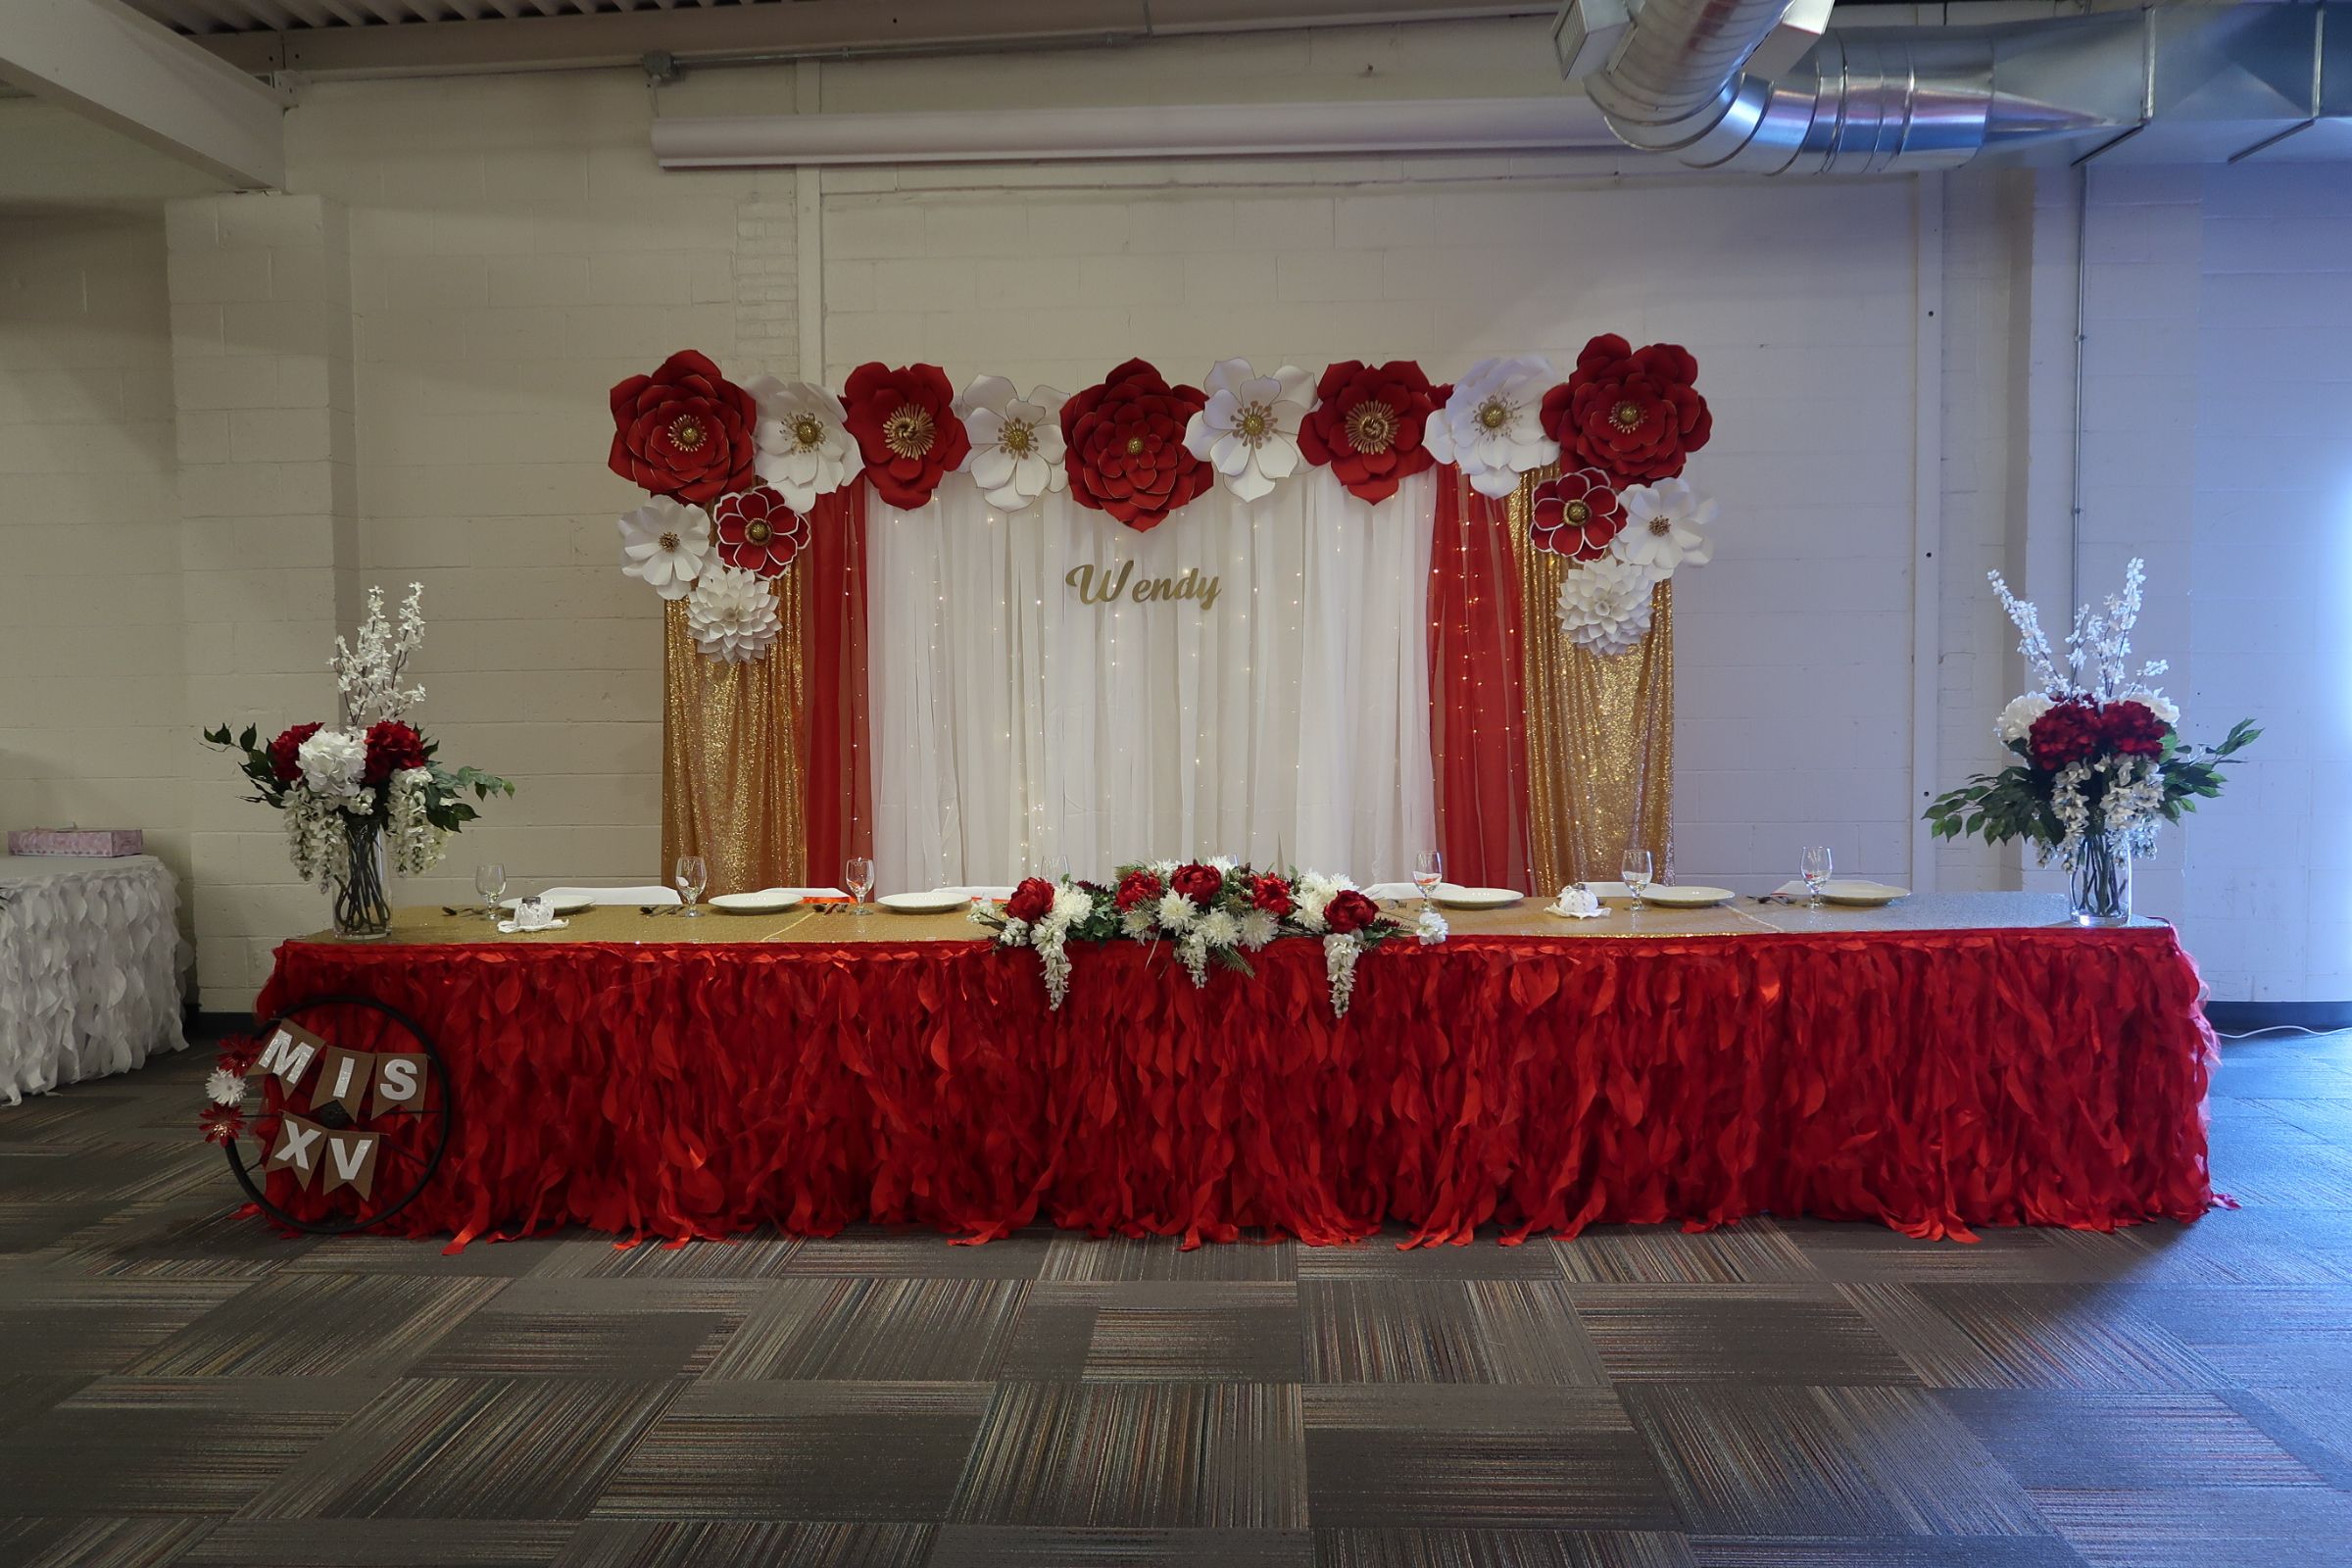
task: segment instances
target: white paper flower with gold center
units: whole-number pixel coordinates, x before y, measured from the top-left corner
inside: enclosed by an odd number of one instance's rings
[[[662,496],[618,518],[623,573],[648,583],[664,601],[685,598],[708,562],[711,545],[710,518],[704,509]]]
[[[1247,360],[1235,359],[1217,363],[1204,383],[1206,404],[1191,416],[1185,431],[1185,448],[1195,457],[1210,464],[1231,493],[1245,501],[1259,499],[1297,471],[1302,463],[1298,437],[1302,420],[1315,404],[1314,380],[1307,372],[1286,364],[1270,375],[1257,376]]]
[[[1456,384],[1446,406],[1428,419],[1423,442],[1438,462],[1454,464],[1479,493],[1495,499],[1510,495],[1523,473],[1559,460],[1559,446],[1544,433],[1542,422],[1542,400],[1557,379],[1549,364],[1540,356],[1508,356],[1479,361]]]
[[[1063,491],[1068,483],[1059,413],[1066,396],[1052,387],[1038,386],[1025,401],[1010,381],[993,375],[974,378],[953,407],[964,425],[970,448],[961,467],[970,474],[990,505],[1007,513],[1026,509],[1042,495]]]
[[[727,662],[749,662],[764,658],[781,629],[775,597],[767,580],[749,570],[713,564],[698,579],[686,600],[688,627],[703,655]]]
[[[1607,657],[1622,654],[1640,645],[1651,626],[1651,590],[1655,580],[1647,571],[1609,555],[1565,572],[1562,580],[1557,607],[1561,628],[1577,646]]]
[[[845,426],[845,411],[840,399],[823,387],[806,382],[784,383],[772,375],[760,375],[743,383],[758,404],[755,467],[761,480],[781,493],[792,510],[806,514],[817,497],[838,490],[859,471],[863,461]]]
[[[1618,493],[1626,523],[1611,544],[1612,553],[1628,564],[1647,570],[1654,580],[1663,580],[1683,565],[1702,566],[1710,561],[1713,543],[1711,532],[1718,511],[1716,502],[1696,492],[1684,478],[1670,478],[1652,484],[1628,486]]]

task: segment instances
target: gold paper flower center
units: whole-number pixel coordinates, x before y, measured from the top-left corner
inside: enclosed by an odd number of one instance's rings
[[[1580,527],[1591,521],[1592,512],[1590,505],[1584,499],[1568,502],[1564,509],[1564,517],[1569,524]]]
[[[748,542],[758,545],[764,545],[771,537],[772,532],[768,523],[763,520],[755,519],[748,522],[745,529],[745,536]]]
[[[1619,429],[1630,431],[1639,427],[1644,419],[1643,409],[1632,400],[1624,400],[1615,405],[1610,416],[1612,421]]]
[[[1482,405],[1476,416],[1477,421],[1484,429],[1491,431],[1502,429],[1510,421],[1511,410],[1501,398],[1493,398]]]
[[[823,422],[812,415],[803,414],[795,419],[792,429],[796,447],[803,451],[811,450],[821,443],[824,433]]]
[[[920,405],[901,404],[883,422],[884,443],[894,455],[903,459],[918,459],[929,451],[933,443],[936,428],[931,414]]]
[[[1018,457],[1028,455],[1034,450],[1036,442],[1033,425],[1025,421],[1007,420],[1003,427],[1000,438],[1000,444],[1004,450]]]
[[[1349,412],[1343,424],[1350,445],[1359,453],[1365,455],[1379,455],[1388,451],[1394,443],[1398,428],[1395,413],[1383,399],[1371,398],[1359,404]]]
[[[1248,444],[1253,447],[1261,444],[1274,427],[1273,417],[1269,409],[1264,403],[1247,405],[1241,412],[1235,425],[1236,432]]]
[[[1649,532],[1655,536],[1665,536],[1671,533],[1673,526],[1672,518],[1663,515],[1652,518],[1648,524]]]
[[[691,415],[682,415],[673,420],[668,429],[668,437],[673,447],[682,452],[694,452],[704,444],[707,436],[706,428],[699,418]]]
[[[681,541],[679,535],[674,532],[664,532],[660,539],[660,549],[665,553],[676,552],[680,547]]]
[[[1132,456],[1140,455],[1144,451],[1145,443],[1141,436],[1132,436],[1126,441],[1124,449],[1127,455]]]

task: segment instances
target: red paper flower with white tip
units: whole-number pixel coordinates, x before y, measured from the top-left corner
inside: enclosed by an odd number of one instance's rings
[[[808,524],[804,515],[789,507],[780,493],[763,485],[723,497],[711,514],[717,553],[724,564],[752,571],[766,579],[782,575],[808,540]]]
[[[925,506],[942,478],[961,465],[971,449],[962,420],[954,408],[955,393],[941,368],[920,364],[894,369],[872,362],[854,370],[845,387],[846,427],[858,446],[864,462],[864,473],[882,501],[906,511]]]
[[[1533,492],[1530,514],[1532,543],[1536,549],[1589,563],[1601,557],[1625,525],[1624,510],[1606,475],[1596,468],[1582,468],[1545,481]]]

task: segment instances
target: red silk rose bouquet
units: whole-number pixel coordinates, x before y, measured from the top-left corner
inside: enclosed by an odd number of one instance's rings
[[[1204,862],[1159,861],[1120,865],[1113,885],[1025,879],[1002,907],[975,904],[973,921],[996,933],[1001,946],[1033,948],[1042,957],[1051,1004],[1057,1008],[1066,996],[1069,972],[1067,943],[1123,940],[1170,943],[1196,986],[1205,985],[1211,965],[1251,973],[1248,956],[1281,937],[1313,937],[1323,942],[1335,1014],[1345,1015],[1351,998],[1355,961],[1365,951],[1411,932],[1425,945],[1443,941],[1447,931],[1441,916],[1427,910],[1414,927],[1392,918],[1348,879],[1310,872],[1271,872],[1219,857]]]
[[[2081,606],[2062,662],[2040,626],[2037,609],[2015,598],[1997,571],[1988,580],[2015,624],[2037,689],[2011,701],[1996,720],[1996,736],[2020,760],[1996,774],[1980,774],[1935,800],[1924,813],[1936,837],[1981,836],[1993,845],[2019,839],[2034,845],[2042,861],[2058,858],[2075,874],[2074,912],[2083,923],[2119,923],[2130,916],[2129,860],[2153,853],[2158,830],[2221,792],[2224,769],[2261,731],[2242,719],[2214,748],[2195,748],[2178,736],[2179,710],[2148,682],[2165,672],[2162,661],[2130,669],[2130,641],[2141,604],[2144,564],[2136,558],[2128,564],[2124,589],[2097,611]]]

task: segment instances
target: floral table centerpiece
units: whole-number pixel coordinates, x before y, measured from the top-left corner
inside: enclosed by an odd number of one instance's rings
[[[382,589],[371,589],[355,650],[339,635],[331,663],[341,696],[342,722],[332,727],[314,721],[291,726],[264,745],[254,725],[233,736],[226,723],[202,734],[207,744],[243,753],[242,771],[258,792],[249,798],[284,813],[289,852],[298,873],[333,894],[333,926],[338,935],[361,940],[386,936],[391,915],[385,885],[386,863],[404,875],[422,875],[442,859],[446,838],[479,813],[463,796],[513,795],[513,783],[475,768],[445,769],[436,760],[437,746],[402,718],[406,710],[424,696],[422,687],[402,685],[410,657],[421,646],[420,585],[414,585],[401,610],[397,635],[385,617]]]
[[[2021,636],[2020,648],[2038,689],[2012,700],[1996,721],[1998,739],[2022,760],[1996,774],[1981,774],[1935,800],[1924,813],[1936,837],[1981,836],[1995,845],[2019,838],[2034,845],[2043,864],[2056,858],[2072,872],[2071,907],[2078,923],[2120,926],[2132,918],[2131,860],[2153,853],[2158,829],[2221,792],[2225,768],[2261,731],[2242,719],[2213,748],[2198,748],[2179,738],[2179,710],[2149,683],[2167,669],[2160,660],[2130,669],[2131,638],[2141,604],[2143,563],[2135,558],[2128,564],[2123,592],[2107,599],[2101,612],[2080,606],[2062,662],[2042,630],[2035,606],[2015,598],[1998,572],[1987,575]]]
[[[1334,1012],[1345,1017],[1352,994],[1356,961],[1363,953],[1409,932],[1424,946],[1445,941],[1447,925],[1434,909],[1425,909],[1411,927],[1382,912],[1378,904],[1347,878],[1312,872],[1265,872],[1221,856],[1204,862],[1156,861],[1119,865],[1115,886],[1029,877],[1002,906],[975,902],[970,918],[996,933],[1001,946],[1032,948],[1040,956],[1051,1005],[1057,1010],[1066,997],[1070,974],[1069,942],[1168,941],[1196,986],[1205,985],[1211,965],[1250,973],[1248,956],[1283,936],[1307,936],[1322,940]]]

